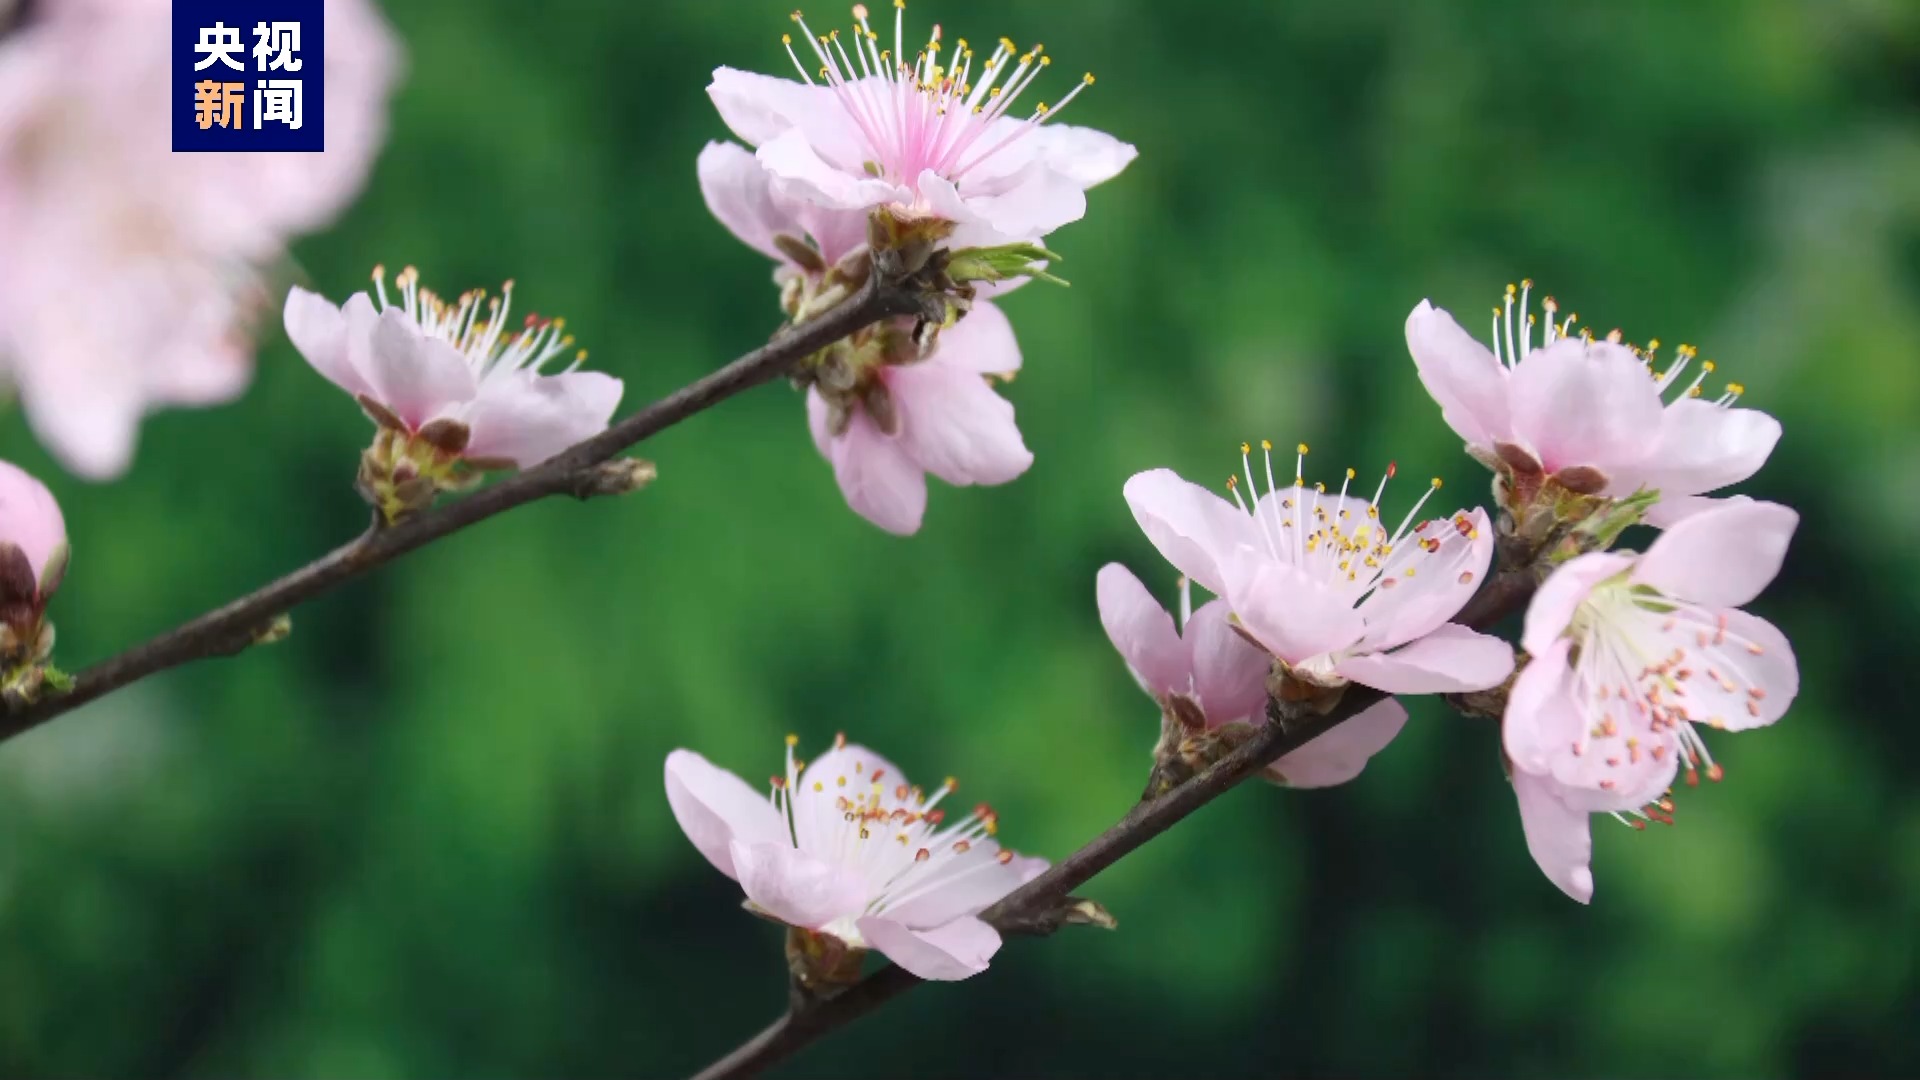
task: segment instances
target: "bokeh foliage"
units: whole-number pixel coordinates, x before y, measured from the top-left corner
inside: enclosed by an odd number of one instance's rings
[[[1008,302],[1028,359],[1011,391],[1037,465],[1011,488],[935,492],[922,536],[895,541],[847,512],[787,390],[763,389],[650,442],[662,478],[637,498],[519,510],[301,611],[289,643],[152,681],[0,750],[0,1074],[336,1077],[662,1075],[694,1069],[770,1019],[783,1001],[777,938],[680,837],[660,791],[664,753],[688,745],[749,776],[775,768],[787,730],[816,746],[843,729],[925,778],[954,772],[999,808],[1012,844],[1058,858],[1115,818],[1140,791],[1155,717],[1107,646],[1092,608],[1094,570],[1111,559],[1173,587],[1118,496],[1124,477],[1153,465],[1224,476],[1241,438],[1310,441],[1323,471],[1399,463],[1477,501],[1485,484],[1413,377],[1400,323],[1423,295],[1469,319],[1528,273],[1593,325],[1700,345],[1788,434],[1750,492],[1799,506],[1805,518],[1784,576],[1756,607],[1794,637],[1807,689],[1776,730],[1714,741],[1729,781],[1683,799],[1678,828],[1642,835],[1596,822],[1597,902],[1585,910],[1560,897],[1527,860],[1491,730],[1419,701],[1405,735],[1353,785],[1322,793],[1239,790],[1091,885],[1123,927],[1010,946],[985,978],[921,991],[798,1060],[790,1075],[1912,1075],[1919,1071],[1920,816],[1911,642],[1920,631],[1920,434],[1920,9],[1908,0],[1739,0],[1532,5],[1335,0],[1194,7],[1143,0],[915,0],[909,14],[985,40],[1007,32],[1101,76],[1072,117],[1135,140],[1143,155],[1058,242],[1071,290],[1032,287]],[[516,277],[521,300],[564,315],[637,406],[762,341],[777,317],[766,265],[705,215],[692,174],[699,146],[725,134],[701,90],[714,64],[780,70],[786,10],[771,4],[403,1],[389,11],[412,51],[387,150],[367,195],[336,228],[297,249],[309,281],[339,299],[377,262],[414,262],[445,291]],[[366,422],[269,327],[255,386],[238,405],[153,419],[133,474],[102,488],[60,475],[12,415],[0,423],[0,454],[48,477],[68,508],[77,559],[55,610],[64,661],[77,667],[325,551],[362,524],[350,481]]]

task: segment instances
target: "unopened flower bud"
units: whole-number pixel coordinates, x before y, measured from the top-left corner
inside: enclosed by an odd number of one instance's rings
[[[62,685],[65,679],[47,664],[55,638],[52,625],[44,618],[47,604],[64,579],[71,555],[64,520],[57,502],[42,482],[11,464],[0,460],[0,692],[8,705],[31,702],[49,680]]]

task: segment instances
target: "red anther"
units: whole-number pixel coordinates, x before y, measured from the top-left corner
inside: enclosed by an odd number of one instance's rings
[[[944,820],[945,814],[944,809],[936,808],[926,812],[926,817],[929,822],[937,826],[941,824]]]
[[[1009,864],[1015,856],[1010,849],[1001,849],[996,856],[997,861],[1003,865]]]
[[[958,840],[953,845],[953,851],[957,854],[963,854],[971,849],[970,841],[964,840]]]
[[[982,802],[975,805],[973,809],[973,814],[978,817],[984,820],[996,817],[995,813],[989,804]]]
[[[1388,479],[1392,479],[1395,475],[1397,471],[1397,463],[1390,461],[1386,471],[1386,475]]]
[[[1686,774],[1686,782],[1689,787],[1697,787],[1699,783],[1698,773],[1694,769],[1689,768]]]
[[[927,861],[930,857],[930,851],[926,848],[922,847],[917,850],[914,857],[914,862],[922,862]]]
[[[876,784],[880,783],[885,773],[885,769],[876,769],[871,776],[872,782]]]
[[[1707,770],[1709,780],[1715,782],[1721,781],[1724,777],[1724,770],[1720,765],[1716,763]]]

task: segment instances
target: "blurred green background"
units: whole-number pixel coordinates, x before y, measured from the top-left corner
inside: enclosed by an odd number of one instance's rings
[[[842,729],[922,778],[954,773],[1000,809],[1012,845],[1058,859],[1120,815],[1141,789],[1157,718],[1105,641],[1092,604],[1095,569],[1119,559],[1171,594],[1172,577],[1134,527],[1119,488],[1132,472],[1166,464],[1199,479],[1230,469],[1240,439],[1309,440],[1325,470],[1398,462],[1477,502],[1486,485],[1414,378],[1401,323],[1422,296],[1470,317],[1527,274],[1596,326],[1697,344],[1787,427],[1771,465],[1743,490],[1798,506],[1805,518],[1783,577],[1755,607],[1794,638],[1806,690],[1776,729],[1713,742],[1728,782],[1683,796],[1679,827],[1639,835],[1596,818],[1596,903],[1579,908],[1542,879],[1526,854],[1492,730],[1417,700],[1407,732],[1353,785],[1319,793],[1237,790],[1088,886],[1123,927],[1010,945],[983,978],[921,990],[799,1057],[785,1075],[1715,1076],[1920,1074],[1920,775],[1911,641],[1920,630],[1920,6],[1909,0],[1755,0],[1580,4],[1300,2],[1193,7],[1133,0],[914,2],[908,15],[978,39],[1009,34],[1101,76],[1071,117],[1137,142],[1142,157],[1056,239],[1072,289],[1030,288],[1008,301],[1028,362],[1010,392],[1037,464],[1010,488],[935,491],[922,535],[897,541],[847,511],[787,389],[765,387],[649,442],[661,479],[637,498],[522,509],[298,611],[289,643],[156,679],[0,749],[0,1075],[348,1077],[657,1076],[694,1070],[772,1019],[784,1001],[779,938],[683,840],[661,793],[663,755],[686,745],[751,778],[775,770],[788,730],[816,748]],[[377,263],[416,263],[442,292],[516,278],[523,303],[565,316],[636,407],[761,342],[778,319],[766,263],[706,216],[693,175],[696,151],[725,132],[702,91],[715,64],[783,71],[784,5],[411,0],[388,8],[412,55],[384,158],[359,205],[295,251],[316,289],[340,299]],[[244,591],[352,536],[365,516],[349,485],[368,424],[271,329],[241,403],[152,419],[132,475],[102,488],[60,474],[12,415],[0,423],[0,454],[48,478],[67,508],[77,559],[54,609],[65,665],[76,668]]]

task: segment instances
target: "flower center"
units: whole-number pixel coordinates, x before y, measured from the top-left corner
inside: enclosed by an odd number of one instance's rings
[[[514,283],[507,280],[499,297],[490,297],[484,289],[468,290],[451,303],[420,285],[418,269],[408,265],[393,280],[402,300],[399,306],[425,336],[445,342],[463,355],[479,379],[525,371],[538,373],[549,362],[574,346],[574,337],[565,334],[564,318],[545,319],[531,312],[524,317],[520,331],[506,331]],[[372,273],[377,306],[382,312],[393,306],[387,294],[384,266],[377,266]],[[565,371],[572,371],[587,359],[587,351],[579,350]],[[486,318],[479,317],[484,306]]]
[[[990,841],[998,832],[998,815],[987,803],[979,803],[969,813],[950,822],[941,803],[958,790],[958,781],[950,776],[931,793],[856,757],[849,772],[807,776],[807,763],[796,758],[797,735],[787,737],[785,775],[771,777],[771,801],[786,821],[796,849],[855,872],[868,883],[868,900],[863,915],[882,915],[906,903],[1012,861],[1014,853]],[[828,929],[851,945],[863,945],[850,919]],[[845,734],[835,736],[834,751],[846,749]]]
[[[1605,771],[1638,766],[1645,755],[1658,764],[1669,753],[1678,754],[1690,786],[1698,786],[1701,771],[1715,783],[1724,777],[1696,726],[1726,727],[1726,713],[1737,708],[1757,720],[1766,693],[1749,672],[1749,665],[1766,653],[1766,647],[1731,628],[1727,614],[1678,601],[1650,587],[1633,584],[1623,575],[1597,586],[1576,611],[1567,631],[1579,650],[1573,666],[1574,695],[1585,704],[1582,714],[1597,719],[1572,745],[1576,756],[1591,756],[1602,769],[1599,788],[1610,791],[1618,784]],[[1639,828],[1648,817],[1671,824],[1671,801],[1664,798],[1635,814]]]
[[[1242,443],[1243,470],[1251,504],[1240,495],[1240,478],[1230,475],[1226,484],[1238,507],[1256,521],[1269,557],[1302,570],[1354,604],[1374,593],[1390,591],[1420,572],[1458,575],[1461,584],[1471,583],[1474,572],[1461,567],[1470,560],[1478,529],[1464,513],[1442,523],[1416,517],[1425,503],[1443,484],[1435,477],[1393,532],[1385,530],[1377,507],[1397,468],[1390,462],[1370,502],[1347,493],[1356,471],[1347,468],[1340,492],[1329,496],[1324,483],[1315,483],[1309,492],[1303,474],[1307,444],[1297,444],[1296,475],[1290,487],[1276,488],[1272,463],[1272,443],[1263,439],[1261,443],[1267,491],[1259,495],[1251,463],[1251,444]]]
[[[960,178],[1057,114],[1095,78],[1089,72],[1052,108],[1043,100],[1023,122],[999,124],[1051,61],[1040,44],[1022,53],[1010,39],[1001,38],[994,52],[975,71],[975,55],[965,38],[957,40],[951,64],[941,65],[942,31],[937,23],[910,65],[904,47],[904,0],[893,0],[896,13],[892,50],[881,48],[863,3],[853,6],[852,53],[844,48],[838,31],[815,36],[798,10],[791,14],[819,63],[818,76],[829,87],[862,134],[872,155],[866,166],[867,172],[894,182],[910,183],[927,169],[957,183]],[[794,50],[791,35],[783,35],[783,43],[804,81],[814,86],[815,78]]]
[[[1536,320],[1530,308],[1531,279],[1523,279],[1520,285],[1508,284],[1501,305],[1494,307],[1491,340],[1493,352],[1505,367],[1512,368],[1534,350],[1533,337]],[[1666,402],[1703,397],[1705,378],[1717,369],[1713,360],[1700,360],[1698,373],[1684,388],[1668,396],[1697,358],[1698,350],[1684,342],[1675,349],[1675,358],[1664,371],[1658,370],[1657,353],[1662,343],[1655,337],[1644,347],[1628,342],[1625,346],[1642,359]],[[1559,308],[1553,296],[1546,296],[1541,304],[1547,319],[1541,349],[1571,335],[1578,316],[1573,312],[1556,324]],[[1744,385],[1730,381],[1712,403],[1723,406],[1730,405],[1744,393]],[[1623,344],[1622,332],[1614,328],[1604,339],[1612,344]],[[1579,333],[1583,340],[1593,341],[1592,331],[1583,327]]]

